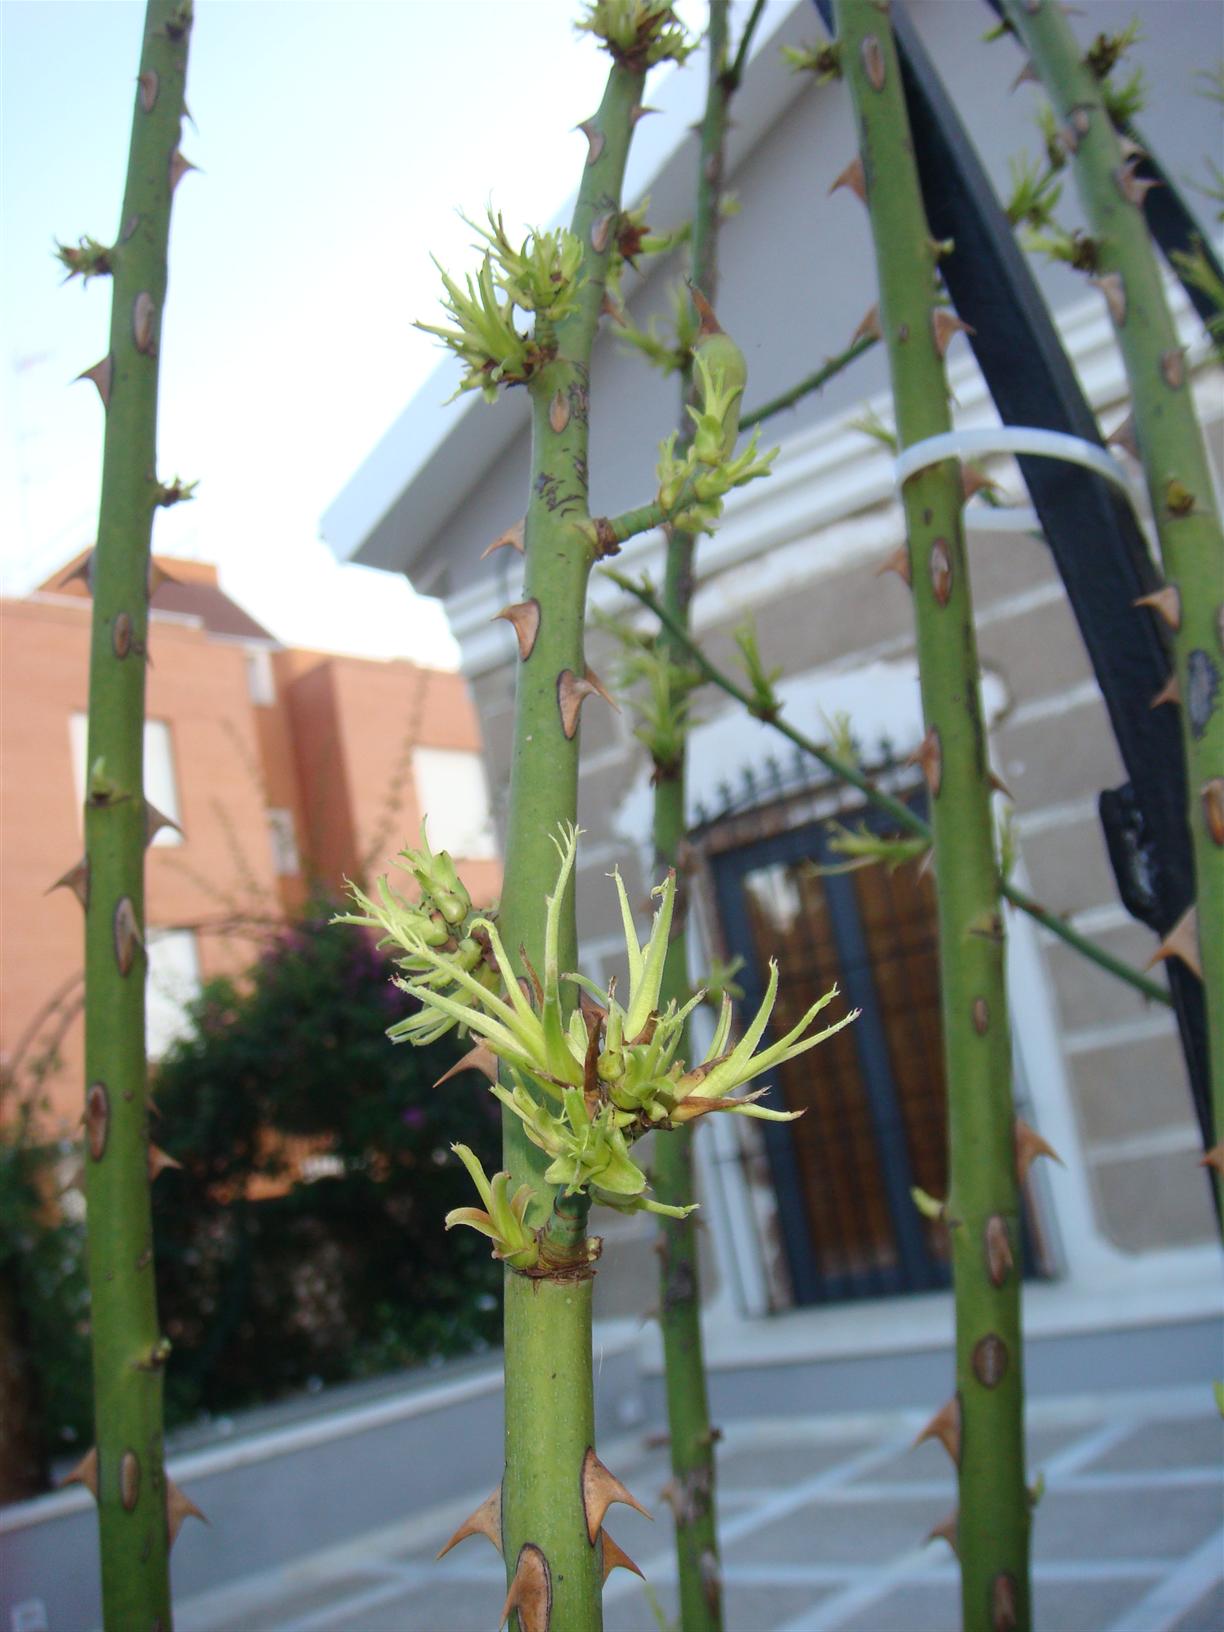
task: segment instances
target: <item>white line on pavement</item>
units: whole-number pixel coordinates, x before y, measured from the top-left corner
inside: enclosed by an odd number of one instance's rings
[[[1173,1567],[1149,1594],[1109,1627],[1108,1632],[1169,1632],[1187,1609],[1197,1602],[1224,1573],[1224,1529],[1214,1534],[1194,1552]]]

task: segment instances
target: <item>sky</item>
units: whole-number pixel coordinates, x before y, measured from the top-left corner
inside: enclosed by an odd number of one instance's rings
[[[182,150],[201,172],[186,177],[175,194],[161,354],[159,474],[199,481],[195,501],[158,513],[154,549],[217,563],[225,589],[285,643],[454,666],[458,656],[438,604],[415,596],[401,578],[336,562],[319,536],[320,516],[439,361],[438,342],[411,327],[414,319],[436,321],[439,284],[430,251],[452,270],[474,263],[459,209],[476,218],[491,201],[514,227],[547,223],[574,189],[587,144],[573,128],[597,106],[608,58],[573,26],[579,0],[196,0]],[[93,386],[71,382],[106,351],[111,291],[106,278],[65,284],[52,247],[87,234],[109,243],[117,230],[144,13],[139,0],[0,0],[0,589],[24,595],[94,539],[103,418]],[[695,0],[678,7],[692,25],[703,7]]]

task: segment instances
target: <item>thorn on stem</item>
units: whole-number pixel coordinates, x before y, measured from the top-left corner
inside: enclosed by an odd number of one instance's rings
[[[1014,1127],[1014,1144],[1017,1178],[1018,1185],[1023,1185],[1034,1160],[1042,1156],[1050,1158],[1060,1165],[1066,1166],[1056,1151],[1047,1141],[1022,1119],[1016,1117]]]
[[[505,620],[512,625],[517,642],[521,661],[526,661],[530,656],[538,635],[541,616],[539,602],[532,598],[525,601],[507,606],[497,613],[491,621]]]
[[[520,1550],[514,1574],[498,1622],[499,1629],[504,1626],[513,1611],[517,1610],[520,1632],[549,1632],[552,1606],[551,1575],[546,1557],[537,1545],[528,1541]]]
[[[1179,958],[1201,981],[1202,977],[1202,966],[1199,944],[1197,909],[1192,905],[1182,915],[1170,930],[1146,964],[1145,969],[1152,969],[1158,962]]]
[[[482,553],[480,559],[484,560],[500,548],[509,547],[523,555],[525,549],[524,540],[525,519],[520,519],[496,538]]]
[[[502,1554],[501,1523],[501,1483],[460,1525],[436,1555],[436,1559],[440,1559],[462,1541],[470,1536],[482,1534],[490,1540],[498,1552]]]
[[[830,195],[844,187],[850,189],[865,205],[867,201],[865,174],[862,158],[857,154],[835,179],[829,190]]]

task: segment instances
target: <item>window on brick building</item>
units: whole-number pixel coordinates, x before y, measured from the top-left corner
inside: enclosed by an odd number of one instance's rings
[[[300,859],[296,841],[293,814],[288,808],[271,807],[266,811],[272,854],[274,871],[279,876],[294,876],[300,872]]]
[[[144,781],[146,799],[160,812],[176,823],[181,819],[171,731],[167,721],[146,720],[144,742]],[[70,738],[79,821],[85,795],[87,739],[87,716],[82,712],[74,712],[70,717]],[[162,827],[152,841],[154,846],[177,846],[183,842],[182,834],[172,827]]]
[[[466,751],[419,747],[413,751],[413,772],[419,808],[427,819],[429,844],[436,851],[445,849],[458,859],[474,860],[495,858],[496,848],[483,763],[478,754]]]

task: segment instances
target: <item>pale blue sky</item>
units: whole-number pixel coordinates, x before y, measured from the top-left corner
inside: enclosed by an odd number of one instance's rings
[[[489,197],[515,226],[549,219],[576,184],[587,144],[572,128],[596,106],[608,61],[589,38],[573,33],[578,0],[196,0],[187,97],[197,128],[186,127],[182,150],[202,169],[176,192],[162,355],[160,473],[201,481],[196,501],[158,516],[155,548],[217,561],[228,589],[284,641],[447,663],[455,654],[439,612],[383,573],[336,565],[318,537],[319,516],[439,359],[434,342],[411,327],[413,318],[435,319],[437,279],[427,254],[461,267],[471,235],[454,212],[478,215]],[[103,423],[93,388],[68,382],[105,351],[111,289],[105,279],[62,286],[52,239],[111,238],[117,225],[143,16],[138,0],[3,0],[0,4],[0,528],[4,592],[23,593],[93,539]],[[680,8],[693,21],[704,9],[697,2]]]

